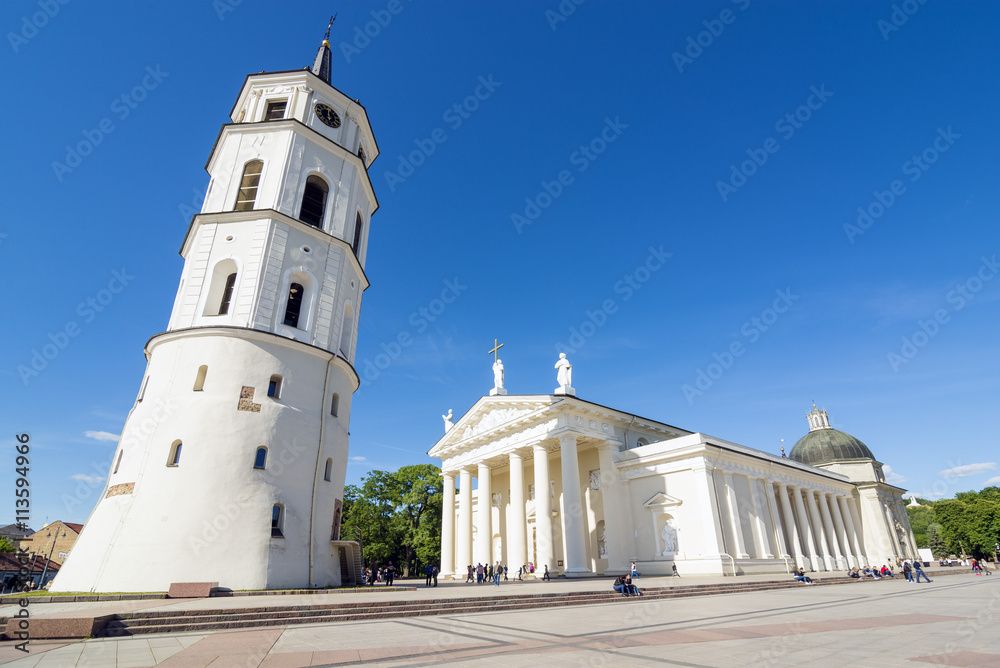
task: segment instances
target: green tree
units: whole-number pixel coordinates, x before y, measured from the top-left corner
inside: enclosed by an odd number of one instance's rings
[[[927,527],[936,521],[936,517],[933,507],[907,507],[906,509],[918,548],[924,548],[928,547],[928,536]]]
[[[404,553],[403,563],[404,577],[409,575],[411,566],[420,573],[420,566],[439,563],[440,555],[441,518],[443,501],[443,487],[439,467],[429,464],[401,467],[394,475],[399,494],[398,505],[398,513],[403,525],[402,529]]]
[[[947,545],[942,535],[942,528],[940,524],[932,524],[927,527],[928,542],[928,546],[931,551],[934,558],[941,558],[946,556],[950,553],[948,550]]]
[[[0,537],[0,553],[11,553],[16,551],[16,545],[7,537]]]

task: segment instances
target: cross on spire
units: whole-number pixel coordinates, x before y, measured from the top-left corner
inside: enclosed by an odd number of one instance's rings
[[[505,344],[498,343],[498,339],[495,338],[495,344],[493,349],[489,351],[488,350],[488,354],[494,354],[494,363],[496,363],[498,358],[498,352],[499,348],[503,347]]]
[[[337,13],[331,16],[330,21],[325,33],[324,37],[324,41],[328,41],[329,39],[331,29],[333,24],[337,17]]]

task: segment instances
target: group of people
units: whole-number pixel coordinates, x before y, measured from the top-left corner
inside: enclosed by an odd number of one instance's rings
[[[365,581],[368,586],[374,586],[378,583],[383,583],[387,586],[392,586],[396,573],[396,569],[391,560],[386,567],[380,568],[374,563],[371,568],[365,568]]]
[[[636,596],[643,596],[643,594],[633,582],[631,574],[629,575],[620,576],[615,579],[613,586],[613,590],[621,594],[625,597]]]
[[[972,557],[971,561],[972,571],[977,575],[984,575],[982,574],[991,575],[990,569],[988,563],[984,560],[978,560]]]
[[[436,565],[428,564],[425,568],[425,587],[436,587],[438,583],[437,584],[438,569]]]
[[[509,568],[498,561],[494,564],[484,565],[480,562],[476,566],[468,565],[466,583],[471,582],[479,584],[492,583],[496,586],[500,586],[500,581],[509,581]],[[534,574],[535,570],[534,565],[530,562],[519,567],[516,574],[519,581],[526,575]],[[547,564],[544,568],[543,580],[551,580]]]
[[[877,567],[873,568],[865,567],[861,569],[854,567],[848,571],[848,576],[859,581],[868,578],[878,580],[886,577],[895,579],[895,574],[891,568],[884,564],[881,568]],[[919,578],[923,577],[929,584],[931,581],[923,570],[920,562],[916,560],[905,559],[898,561],[898,566],[902,571],[905,577],[908,582],[919,582]]]

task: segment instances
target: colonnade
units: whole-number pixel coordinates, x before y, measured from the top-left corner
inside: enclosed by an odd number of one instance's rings
[[[796,564],[814,571],[844,570],[855,565],[860,568],[875,562],[870,555],[865,553],[862,537],[860,516],[854,496],[819,491],[786,483],[767,481],[765,485],[769,496],[776,498],[780,513],[772,515],[781,552],[779,556],[793,558]]]
[[[475,465],[475,476],[478,482],[478,509],[476,513],[475,542],[473,546],[472,465],[443,473],[444,483],[441,571],[442,575],[463,574],[468,564],[488,564],[496,561],[492,544],[495,527],[493,527],[491,466],[484,461]],[[585,509],[581,483],[577,437],[573,432],[558,436],[562,486],[561,532],[565,554],[565,566],[559,570],[568,575],[588,573],[587,534],[584,518]],[[501,462],[493,467],[502,467],[506,457],[510,472],[510,489],[507,519],[507,539],[503,549],[504,563],[516,567],[529,562],[525,459],[528,448],[522,448],[500,456]],[[550,473],[549,450],[545,443],[536,443],[530,447],[532,458],[532,480],[534,487],[535,566],[540,572],[547,565],[551,571],[556,571],[556,557],[554,553],[553,500],[550,490]],[[602,479],[614,481],[610,443],[598,444]],[[456,507],[455,478],[459,481]],[[612,545],[611,534],[609,530],[608,545]]]

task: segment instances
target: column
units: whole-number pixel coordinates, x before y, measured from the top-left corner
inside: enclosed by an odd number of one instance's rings
[[[472,561],[472,480],[471,471],[467,468],[462,468],[459,474],[459,520],[457,534],[456,554],[458,574],[461,574]]]
[[[586,543],[576,434],[565,434],[560,437],[560,450],[563,497],[564,495],[563,534],[566,550],[566,563],[565,572],[567,576],[590,572],[587,566]]]
[[[527,536],[526,509],[524,489],[524,481],[523,458],[520,453],[512,452],[509,457],[510,461],[510,511],[507,530],[508,542],[508,569],[518,568],[527,563]]]
[[[485,566],[495,561],[492,557],[492,537],[491,472],[487,463],[478,463],[478,479],[477,521],[476,525],[477,533],[477,543],[475,549],[475,561],[480,562]]]
[[[455,572],[455,472],[444,472],[443,477],[443,489],[444,497],[443,501],[442,520],[441,557],[440,576],[452,576]]]
[[[806,512],[800,492],[799,488],[789,485],[789,490],[795,502],[795,510],[802,532],[807,551],[809,552],[809,557],[811,570],[816,571],[821,570],[821,566],[816,545],[813,526]]]
[[[838,501],[840,497],[836,495],[827,495],[827,500],[831,510],[837,535],[840,541],[844,551],[844,555],[847,561],[847,567],[858,566],[860,567],[850,542],[843,519]]]
[[[608,564],[606,573],[626,572],[627,566],[623,540],[627,539],[631,544],[632,536],[625,531],[626,524],[622,516],[623,506],[622,501],[625,490],[619,481],[618,473],[614,466],[611,443],[603,442],[597,445],[601,478],[601,495],[605,524],[605,542]]]
[[[828,545],[813,490],[803,488],[803,492],[805,496],[813,531],[816,538],[816,545],[819,549],[818,555],[822,558],[823,570],[830,571],[834,569]]]
[[[747,552],[742,528],[739,517],[738,502],[731,472],[724,472],[726,497],[729,517],[730,522],[736,543],[735,550],[736,554],[730,555],[735,558],[744,559],[750,557]]]
[[[769,543],[769,538],[764,521],[762,507],[755,478],[748,477],[755,514],[752,524],[757,558],[771,559],[774,557],[773,552]]]
[[[796,565],[802,567],[806,566],[806,561],[805,556],[802,551],[801,542],[798,529],[788,496],[789,491],[782,483],[775,483],[776,488],[779,495],[783,514],[789,527],[789,536],[791,544],[791,549],[794,556]]]
[[[840,514],[844,522],[849,543],[857,565],[860,568],[864,567],[866,562],[855,525],[848,505],[848,499],[842,496],[837,498],[838,505]]]
[[[555,570],[555,563],[553,559],[552,508],[549,482],[550,478],[547,447],[536,443],[533,447],[534,461],[535,510],[536,528],[536,557],[539,561],[535,565],[535,570],[539,577],[544,573],[544,568],[547,564],[551,570]]]
[[[776,546],[775,556],[780,557],[788,557],[789,555],[785,537],[778,511],[776,505],[776,493],[773,481],[764,481],[765,497],[767,504],[767,509],[772,519],[773,535],[774,542]]]
[[[855,526],[858,539],[868,566],[871,567],[881,563],[881,559],[877,555],[873,556],[869,549],[878,549],[870,543],[873,541],[868,541],[864,534],[864,525],[861,520],[860,509],[856,501],[853,497],[849,497],[847,501],[849,512]]]
[[[719,557],[724,551],[724,538],[722,522],[727,521],[723,517],[717,499],[713,471],[705,468],[693,470],[695,477],[695,487],[698,498],[698,507],[701,511],[701,523],[705,530],[705,543],[704,554],[708,557]],[[709,530],[708,527],[713,527],[714,531]],[[685,551],[691,548],[685,547]]]
[[[821,492],[817,492],[818,498],[818,503],[829,548],[831,555],[835,561],[836,570],[842,570],[846,569],[846,563],[839,547],[827,501],[827,494]]]

